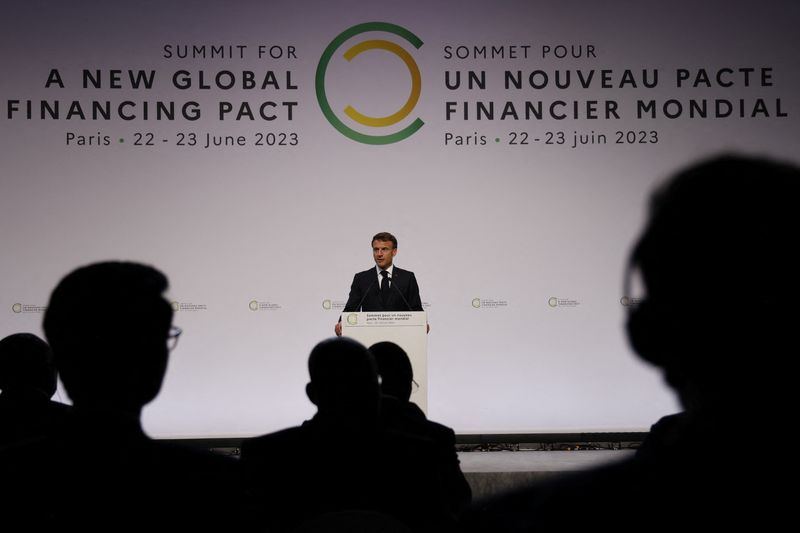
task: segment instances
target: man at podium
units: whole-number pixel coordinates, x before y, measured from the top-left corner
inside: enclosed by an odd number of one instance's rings
[[[365,271],[355,274],[344,312],[365,311],[379,312],[390,311],[423,311],[418,285],[414,273],[394,266],[393,260],[397,253],[397,239],[391,234],[387,232],[382,232],[375,235],[371,240],[373,256],[376,266]],[[341,335],[341,316],[335,327],[336,336]]]

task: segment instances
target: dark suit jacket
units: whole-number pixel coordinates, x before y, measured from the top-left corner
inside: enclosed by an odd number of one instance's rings
[[[441,424],[428,420],[423,412],[416,404],[390,396],[384,395],[382,399],[381,410],[381,419],[384,426],[388,429],[428,439],[434,442],[437,456],[436,463],[446,496],[446,503],[452,516],[456,517],[469,506],[472,494],[471,489],[460,468],[460,464],[455,446],[455,435],[452,429]]]
[[[20,390],[16,391],[4,391],[0,396],[0,448],[29,440],[34,440],[48,436],[66,422],[70,412],[70,407],[60,403],[52,401],[42,392],[34,390]]]
[[[612,464],[587,471],[570,473],[533,487],[505,495],[484,505],[470,522],[474,526],[469,530],[496,533],[543,531],[620,531],[637,529],[643,531],[682,531],[688,529],[703,531],[778,530],[794,513],[796,496],[775,481],[775,473],[797,461],[784,454],[763,454],[756,462],[743,461],[741,447],[721,445],[738,426],[733,423],[715,427],[713,423],[701,422],[683,414],[666,416],[654,426],[635,456]]]
[[[436,455],[433,441],[390,431],[345,429],[338,427],[335,421],[325,420],[318,415],[302,425],[247,440],[242,444],[241,463],[255,507],[260,502],[266,506],[264,514],[266,525],[278,530],[291,529],[306,520],[332,512],[357,509],[373,511],[395,517],[412,527],[427,527],[446,519],[444,496],[435,463]]]
[[[376,266],[365,271],[357,273],[354,277],[344,312],[363,311],[381,312],[386,311],[423,311],[417,282],[414,273],[397,267],[393,268],[392,282],[385,303],[381,295],[377,275]]]
[[[167,529],[203,531],[216,526],[225,527],[238,519],[239,489],[238,463],[229,458],[217,456],[151,439],[144,434],[137,420],[112,414],[86,413],[74,409],[69,421],[51,436],[0,450],[0,504],[4,520],[16,519],[30,531],[76,530],[80,532],[146,530],[154,524],[166,525]]]

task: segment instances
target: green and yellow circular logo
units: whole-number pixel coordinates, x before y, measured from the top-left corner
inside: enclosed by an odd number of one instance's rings
[[[173,310],[174,311],[176,312],[180,310],[180,306],[179,302],[174,301],[170,303]]]
[[[12,305],[12,310],[13,312],[18,314],[22,312],[23,307],[22,304],[18,303],[16,303]]]
[[[350,313],[346,318],[348,325],[354,326],[358,324],[358,316],[354,313]]]
[[[332,304],[331,300],[327,299],[325,300],[323,300],[322,305],[323,309],[328,310],[329,310],[332,308]]]
[[[557,307],[558,305],[558,298],[554,297],[550,297],[548,301],[548,305],[551,307]]]
[[[481,304],[481,302],[480,298],[474,298],[471,303],[474,308],[480,308]]]
[[[425,123],[418,117],[411,124],[398,131],[391,133],[372,135],[360,132],[345,124],[333,109],[329,101],[326,89],[326,76],[331,60],[342,45],[350,39],[367,32],[379,32],[390,35],[392,39],[399,37],[419,50],[423,43],[415,34],[400,26],[383,22],[370,22],[356,25],[339,34],[328,46],[323,53],[317,67],[315,81],[317,98],[322,112],[327,119],[340,133],[353,140],[366,144],[379,145],[390,144],[406,139],[422,127]],[[353,45],[343,53],[344,59],[349,63],[363,52],[374,50],[381,50],[393,54],[401,59],[408,69],[411,76],[411,90],[405,103],[396,112],[380,117],[370,116],[360,112],[352,105],[348,105],[341,111],[355,123],[370,128],[390,128],[405,119],[415,108],[420,98],[422,82],[419,67],[411,54],[402,46],[392,40],[382,39],[367,39]]]
[[[249,302],[248,306],[251,311],[257,311],[259,307],[259,303],[255,300],[253,300]]]

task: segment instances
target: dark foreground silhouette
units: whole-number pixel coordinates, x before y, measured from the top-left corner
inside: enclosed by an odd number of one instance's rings
[[[800,222],[800,169],[768,161],[738,157],[721,157],[684,170],[653,195],[648,223],[632,253],[629,276],[640,273],[646,292],[641,302],[629,308],[628,331],[632,346],[641,357],[659,367],[681,401],[685,411],[659,420],[634,459],[508,496],[486,506],[471,519],[475,529],[487,531],[549,531],[558,528],[680,530],[688,528],[776,530],[789,519],[790,494],[781,479],[794,479],[798,464],[792,451],[778,448],[776,439],[787,432],[795,411],[793,366],[798,318],[798,273],[795,250]]]
[[[144,435],[140,423],[141,409],[158,395],[168,361],[168,338],[178,333],[171,329],[172,309],[162,295],[167,288],[167,279],[157,270],[135,263],[100,263],[78,269],[64,278],[53,292],[43,323],[64,387],[75,405],[69,422],[54,435],[0,452],[0,473],[4,519],[33,530],[56,527],[89,531],[130,530],[162,526],[204,530],[220,524],[235,524],[238,481],[234,463],[222,458],[157,442]]]
[[[436,455],[436,464],[442,483],[449,511],[455,520],[469,506],[471,499],[471,489],[462,472],[455,446],[455,432],[450,428],[429,420],[418,406],[410,401],[412,390],[415,385],[412,366],[408,356],[404,350],[392,342],[379,342],[368,348],[375,358],[381,381],[381,422],[385,428],[429,439],[435,443]]]
[[[262,516],[265,523],[278,531],[301,526],[309,529],[314,524],[331,524],[332,517],[339,517],[357,521],[366,516],[384,515],[414,530],[434,530],[449,527],[450,522],[436,465],[435,443],[427,439],[382,429],[380,425],[380,394],[374,358],[363,346],[347,338],[325,340],[314,348],[309,358],[310,381],[306,388],[307,395],[318,410],[313,418],[296,427],[252,439],[242,444],[242,465],[250,480],[251,498],[257,504],[262,501],[267,508]]]
[[[57,373],[49,345],[42,339],[30,333],[17,333],[0,340],[0,423],[0,448],[44,437],[56,430],[64,421],[69,412],[69,406],[51,400],[57,389]]]

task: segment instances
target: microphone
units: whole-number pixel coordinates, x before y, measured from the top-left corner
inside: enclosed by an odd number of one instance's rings
[[[356,312],[360,311],[363,302],[374,284],[375,284],[376,280],[373,280],[373,281],[369,286],[367,290],[364,293],[361,299],[357,305],[357,306],[352,310]],[[339,317],[339,322],[341,322],[341,314]]]
[[[367,290],[362,297],[355,309],[356,311],[360,310],[363,303],[363,302],[371,289],[375,284],[377,280],[378,279],[373,279],[372,283],[370,285]]]
[[[395,288],[395,289],[398,293],[407,307],[409,311],[413,311],[413,310],[408,302],[400,290],[393,281],[392,278],[389,278],[390,284],[391,287]]]

